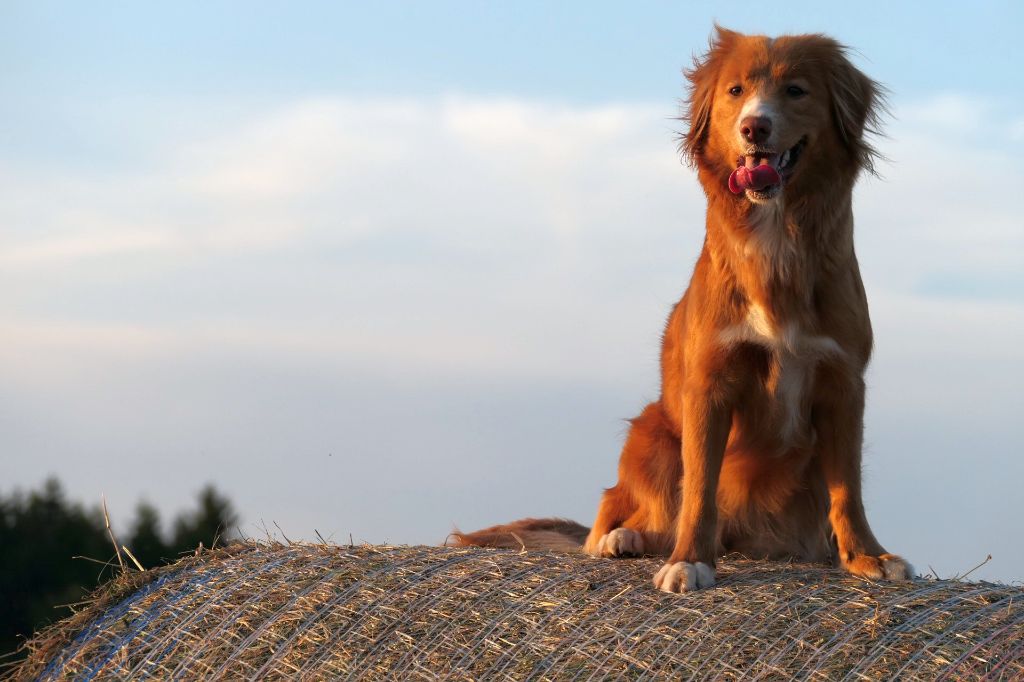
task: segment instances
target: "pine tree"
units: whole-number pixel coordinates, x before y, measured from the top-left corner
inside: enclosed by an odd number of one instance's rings
[[[129,538],[128,545],[134,555],[145,568],[150,568],[161,565],[176,557],[165,541],[161,531],[159,514],[158,509],[144,501],[138,504],[136,508],[136,517]]]
[[[225,538],[233,535],[238,519],[229,500],[218,493],[212,484],[209,484],[198,493],[198,509],[194,512],[180,515],[175,523],[172,544],[175,551],[179,553],[196,549],[201,542],[207,549],[216,543],[222,544]]]

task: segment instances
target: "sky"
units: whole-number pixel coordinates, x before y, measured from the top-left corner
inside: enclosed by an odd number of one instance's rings
[[[236,503],[247,536],[278,525],[290,538],[437,544],[456,526],[469,529],[527,516],[563,516],[590,523],[602,489],[612,485],[626,421],[658,395],[658,343],[666,315],[685,287],[702,241],[704,201],[694,175],[675,152],[683,68],[706,47],[713,23],[756,33],[825,32],[854,48],[853,61],[891,91],[880,178],[864,177],[855,190],[856,242],[875,327],[876,352],[868,376],[864,481],[869,517],[881,541],[925,572],[950,577],[994,557],[971,577],[1024,581],[1019,481],[1024,480],[1020,385],[1024,377],[1024,222],[1018,216],[1024,148],[1024,50],[1019,39],[1024,7],[1015,2],[915,6],[902,3],[786,3],[766,12],[763,3],[171,3],[57,3],[33,1],[0,6],[0,491],[27,489],[56,474],[76,500],[96,501],[105,493],[117,526],[143,498],[169,515],[188,506],[201,485],[212,481]]]

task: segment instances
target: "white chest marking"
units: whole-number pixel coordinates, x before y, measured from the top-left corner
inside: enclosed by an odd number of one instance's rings
[[[742,246],[742,255],[749,259],[758,259],[760,263],[759,271],[767,278],[771,276],[781,280],[787,279],[793,262],[797,254],[796,243],[786,228],[782,197],[770,203],[755,205],[750,216],[750,232]]]
[[[764,308],[757,303],[749,305],[744,321],[720,331],[719,342],[727,348],[742,343],[755,344],[771,351],[772,364],[767,387],[773,398],[773,408],[779,417],[780,435],[784,443],[790,443],[804,424],[806,411],[803,405],[803,399],[815,366],[823,358],[829,356],[840,356],[845,353],[832,337],[803,334],[795,323],[778,328],[772,324]]]

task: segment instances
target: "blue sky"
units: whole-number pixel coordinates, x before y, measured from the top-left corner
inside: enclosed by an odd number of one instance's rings
[[[713,22],[755,32],[823,31],[856,48],[855,62],[891,89],[894,115],[879,146],[892,161],[856,188],[857,244],[876,328],[876,355],[870,372],[865,479],[870,514],[884,544],[944,576],[967,569],[991,553],[996,558],[976,576],[1024,580],[1017,482],[1023,474],[1019,386],[1024,376],[1024,230],[1015,201],[1024,142],[1019,2],[936,5],[788,3],[764,16],[762,3],[380,3],[297,5],[248,3],[98,4],[31,2],[0,7],[0,271],[0,426],[4,488],[33,485],[56,472],[82,500],[106,495],[122,519],[141,497],[169,512],[181,508],[204,481],[215,481],[237,502],[247,525],[276,521],[292,537],[349,536],[371,541],[440,542],[455,523],[467,529],[525,515],[562,515],[590,522],[601,488],[612,484],[625,420],[656,396],[658,337],[669,305],[680,296],[700,246],[704,203],[695,179],[674,153],[682,69],[706,44]]]
[[[1024,54],[1017,36],[1024,14],[1019,2],[998,2],[931,4],[868,2],[838,6],[834,3],[783,3],[766,13],[762,4],[750,2],[553,3],[541,2],[493,3],[442,2],[340,3],[307,4],[301,8],[273,3],[183,2],[159,8],[124,2],[94,4],[35,2],[5,3],[2,29],[5,81],[20,95],[31,97],[128,94],[134,96],[191,95],[269,97],[342,90],[352,93],[424,95],[452,90],[551,98],[576,102],[599,102],[611,99],[658,98],[679,85],[677,71],[706,40],[712,20],[748,33],[831,32],[863,53],[877,75],[901,95],[912,96],[956,87],[964,93],[1015,98],[1024,82],[1017,65]]]

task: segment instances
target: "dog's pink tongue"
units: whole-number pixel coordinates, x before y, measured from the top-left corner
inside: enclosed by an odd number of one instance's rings
[[[735,169],[728,179],[728,185],[731,192],[738,195],[748,188],[757,191],[779,182],[781,179],[777,171],[770,164],[764,163],[752,168],[741,166]]]

